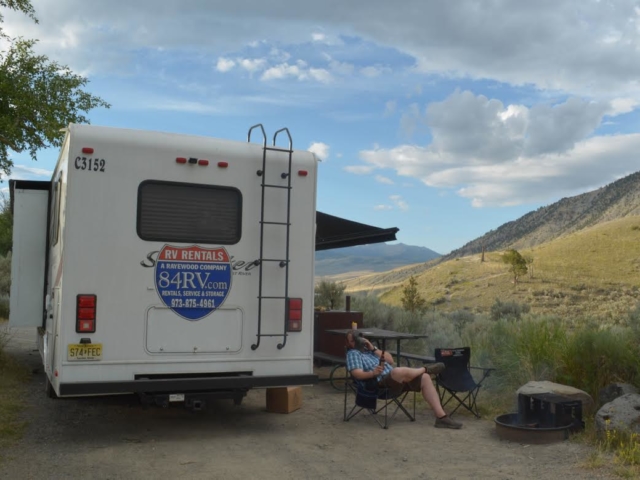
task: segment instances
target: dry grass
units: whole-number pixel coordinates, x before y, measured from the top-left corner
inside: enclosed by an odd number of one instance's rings
[[[347,293],[365,292],[379,295],[383,302],[393,305],[400,305],[402,285],[412,274],[416,277],[420,294],[439,311],[453,311],[466,309],[479,313],[487,313],[497,298],[530,305],[532,313],[548,313],[568,317],[592,316],[615,321],[640,302],[640,217],[633,216],[601,224],[533,248],[520,250],[523,255],[531,255],[534,260],[531,272],[514,285],[501,258],[501,252],[485,253],[485,262],[480,262],[480,254],[448,261],[434,266],[422,264],[409,266],[379,274],[371,274],[346,280]]]
[[[24,405],[24,396],[25,384],[29,377],[28,369],[17,363],[9,356],[5,353],[4,348],[8,340],[6,321],[0,320],[0,451],[9,444],[21,436],[26,423],[19,419],[19,414]]]

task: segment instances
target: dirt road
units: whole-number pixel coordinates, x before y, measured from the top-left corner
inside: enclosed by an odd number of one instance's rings
[[[4,453],[5,459],[0,465],[0,479],[252,479],[287,479],[384,478],[401,476],[411,479],[560,479],[611,478],[601,471],[584,470],[581,466],[590,451],[588,447],[568,442],[545,446],[523,445],[501,441],[495,435],[493,422],[460,415],[465,427],[458,431],[434,429],[432,412],[422,406],[414,424],[399,416],[385,432],[370,419],[358,417],[347,424],[342,421],[343,396],[326,383],[303,389],[303,409],[288,415],[265,412],[265,390],[251,391],[241,406],[237,407],[230,401],[220,401],[203,412],[191,413],[180,407],[143,409],[134,396],[105,398],[50,400],[44,394],[45,377],[40,368],[29,384],[24,415],[29,423],[24,439]],[[39,367],[39,355],[34,349],[33,333],[14,335],[10,350],[33,369]]]

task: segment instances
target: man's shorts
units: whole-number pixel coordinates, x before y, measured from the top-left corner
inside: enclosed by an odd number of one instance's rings
[[[398,382],[392,378],[390,373],[389,373],[381,379],[379,383],[379,387],[388,388],[392,394],[397,395],[405,391],[421,392],[422,375],[419,375],[413,379],[409,382],[405,383]]]

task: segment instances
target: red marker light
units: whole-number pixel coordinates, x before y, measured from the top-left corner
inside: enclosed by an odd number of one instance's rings
[[[228,162],[224,161],[219,161],[217,164],[219,168],[227,168],[228,166]]]
[[[198,161],[198,165],[203,166],[208,166],[209,164],[209,160],[201,159],[199,160]]]
[[[176,157],[176,162],[180,164],[185,164],[187,163],[187,159],[183,157],[178,157],[177,159]]]
[[[94,151],[94,149],[90,147],[83,147],[82,149],[82,153],[88,154],[92,154]]]
[[[299,170],[298,173],[299,176],[306,177],[308,174],[309,173],[305,170]]]

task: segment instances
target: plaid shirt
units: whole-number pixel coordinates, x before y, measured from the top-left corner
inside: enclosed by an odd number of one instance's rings
[[[347,370],[350,372],[355,369],[360,369],[366,372],[372,372],[379,364],[380,358],[370,351],[362,352],[355,349],[349,349],[347,352]],[[393,367],[387,362],[385,362],[383,371],[381,375],[378,375],[377,380],[379,381],[392,370]]]

